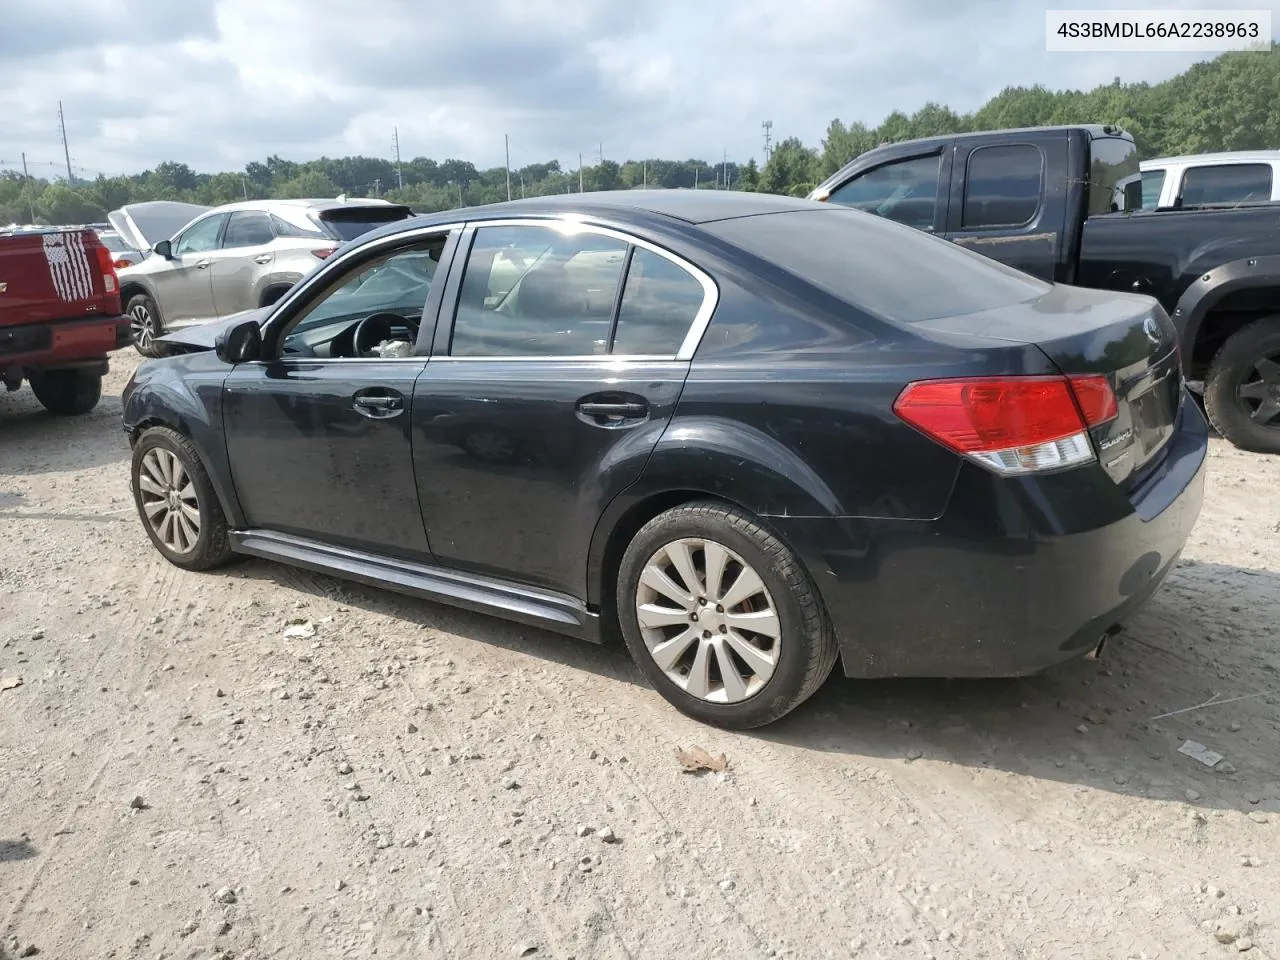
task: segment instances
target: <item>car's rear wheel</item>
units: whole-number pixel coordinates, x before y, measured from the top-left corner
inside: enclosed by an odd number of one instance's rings
[[[1205,408],[1212,426],[1232,444],[1243,449],[1266,453],[1280,453],[1280,315],[1256,321],[1238,331],[1225,342],[1214,357],[1205,384]]]
[[[668,510],[645,525],[626,548],[618,573],[617,608],[621,629],[630,653],[655,688],[680,711],[703,722],[725,728],[748,729],[771,723],[796,708],[818,689],[834,667],[838,648],[815,586],[792,551],[745,512],[716,502],[699,502]]]
[[[129,299],[126,309],[130,324],[130,336],[134,346],[141,355],[148,357],[155,357],[160,354],[154,343],[155,339],[164,333],[163,321],[158,307],[152,298],[144,294],[137,294]]]
[[[204,570],[224,563],[232,557],[225,517],[208,476],[193,445],[178,432],[166,427],[152,427],[143,432],[135,444],[132,457],[131,484],[138,513],[154,546],[171,563],[188,570]]]
[[[31,372],[28,378],[31,388],[37,399],[48,412],[60,416],[77,416],[88,412],[96,407],[101,397],[102,376],[99,372],[80,369],[56,369]]]

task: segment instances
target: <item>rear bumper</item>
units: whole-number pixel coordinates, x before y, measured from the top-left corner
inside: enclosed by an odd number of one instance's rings
[[[1009,481],[967,463],[962,469],[946,512],[938,520],[917,522],[847,519],[769,518],[768,522],[801,554],[822,595],[840,642],[844,673],[851,677],[987,677],[1027,675],[1083,654],[1130,619],[1156,591],[1174,565],[1198,517],[1202,503],[1208,430],[1197,404],[1184,392],[1178,425],[1159,466],[1135,492],[1123,493],[1097,465],[1031,480]]]
[[[0,368],[51,368],[76,365],[80,361],[105,358],[108,353],[129,344],[129,322],[125,316],[98,316],[26,325],[0,327]]]

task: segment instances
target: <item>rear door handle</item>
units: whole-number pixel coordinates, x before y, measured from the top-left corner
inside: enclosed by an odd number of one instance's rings
[[[393,392],[386,391],[377,393],[371,392],[358,392],[353,397],[353,405],[355,410],[362,415],[374,419],[390,418],[400,415],[404,410],[404,400],[402,395]]]
[[[578,405],[578,410],[587,416],[625,418],[637,418],[645,415],[648,409],[647,404],[638,402],[583,402]]]

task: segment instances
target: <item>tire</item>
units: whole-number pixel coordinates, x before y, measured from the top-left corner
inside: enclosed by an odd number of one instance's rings
[[[29,382],[35,396],[49,413],[60,416],[73,416],[85,414],[96,407],[101,398],[102,374],[95,372],[76,369],[57,369],[44,371],[35,371],[29,375]]]
[[[130,321],[130,338],[136,350],[145,357],[159,357],[160,351],[154,346],[154,339],[164,334],[165,330],[163,318],[154,300],[146,294],[137,294],[129,299],[125,311]]]
[[[131,485],[136,507],[144,528],[156,549],[171,563],[186,570],[199,571],[225,564],[233,557],[225,517],[207,473],[194,447],[186,437],[168,427],[153,427],[145,430],[134,445],[131,467]],[[184,508],[179,519],[175,506],[180,503]],[[195,536],[191,535],[193,513],[195,521]],[[166,524],[165,517],[172,517],[171,525]],[[181,471],[173,472],[175,462]]]
[[[831,673],[839,650],[814,584],[793,552],[746,513],[716,502],[697,502],[668,510],[642,527],[625,550],[619,570],[616,604],[619,626],[631,656],[658,692],[682,713],[707,724],[728,729],[755,729],[781,718],[812,696]],[[683,546],[692,565],[698,597],[681,604],[648,585],[656,580],[645,572],[652,565],[664,569],[677,591],[686,580],[677,573]],[[718,547],[725,559],[719,591],[706,582],[706,566]],[[762,590],[743,593],[739,579],[747,568],[756,573]],[[776,639],[744,627],[743,614],[753,614],[760,627],[772,626]],[[639,602],[650,609],[647,629],[640,624]],[[687,641],[694,620],[706,625],[702,633]],[[667,661],[660,665],[650,648],[665,649]],[[714,604],[717,597],[739,601],[723,609]],[[735,683],[726,682],[726,664],[738,676]],[[746,647],[754,648],[750,661],[740,653]],[[708,667],[698,682],[700,658]]]
[[[1223,344],[1212,361],[1205,383],[1205,409],[1212,426],[1227,440],[1241,449],[1265,453],[1280,453],[1280,315],[1254,321],[1238,331]]]

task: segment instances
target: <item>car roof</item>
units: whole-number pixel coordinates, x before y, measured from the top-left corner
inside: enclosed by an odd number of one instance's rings
[[[1142,161],[1141,166],[1145,168],[1160,165],[1229,163],[1238,162],[1257,162],[1274,163],[1280,160],[1280,150],[1249,150],[1247,151],[1233,151],[1162,157]]]
[[[441,222],[462,220],[475,221],[527,216],[595,216],[634,222],[657,217],[696,225],[729,219],[790,211],[813,209],[822,205],[804,199],[771,194],[721,190],[652,189],[606,191],[572,194],[557,194],[444,211],[400,223],[421,226],[426,221]]]

